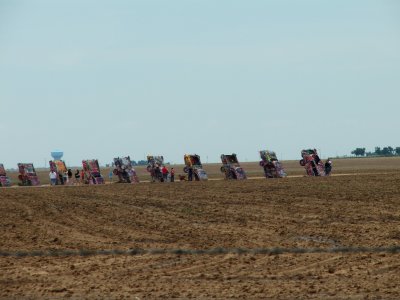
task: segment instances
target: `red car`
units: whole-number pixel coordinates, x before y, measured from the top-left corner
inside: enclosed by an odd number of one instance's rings
[[[32,163],[18,163],[19,175],[18,177],[20,181],[19,185],[22,186],[36,186],[40,185],[40,182],[35,170],[35,169]]]
[[[324,163],[323,163],[319,157],[316,149],[309,149],[305,150],[302,150],[301,154],[302,158],[299,163],[300,163],[300,165],[304,167],[308,176],[326,176]]]
[[[101,174],[99,165],[98,160],[83,160],[82,162],[84,173],[84,182],[87,184],[104,184],[104,179]]]
[[[0,187],[7,187],[11,186],[11,182],[9,178],[7,177],[5,169],[3,165],[4,164],[0,164]]]

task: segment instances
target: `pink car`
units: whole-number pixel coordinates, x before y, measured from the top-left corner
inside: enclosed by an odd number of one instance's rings
[[[316,149],[310,150],[312,149],[307,149],[309,150],[302,150],[301,154],[303,158],[299,161],[300,165],[304,167],[308,176],[326,176],[325,169],[325,167],[323,163],[319,157]]]
[[[32,163],[18,163],[19,175],[18,177],[20,181],[19,185],[24,186],[36,186],[40,185],[40,182],[35,170],[35,169]]]
[[[87,184],[104,184],[104,179],[101,174],[99,165],[98,160],[83,160],[82,162],[84,173],[84,182]]]
[[[3,165],[4,164],[0,164],[0,187],[7,187],[11,186],[11,182],[9,178],[7,177],[5,169]]]

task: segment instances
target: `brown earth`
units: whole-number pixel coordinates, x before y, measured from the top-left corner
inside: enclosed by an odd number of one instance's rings
[[[138,248],[185,249],[285,247],[325,248],[353,246],[377,247],[400,245],[400,174],[393,168],[382,169],[360,165],[360,169],[377,174],[370,174],[324,178],[289,178],[278,180],[251,180],[240,182],[217,181],[156,184],[90,186],[0,189],[0,226],[2,230],[0,251],[67,249],[122,249]],[[172,298],[271,298],[366,299],[370,298],[395,299],[400,298],[400,254],[382,253],[327,253],[321,254],[243,255],[167,255],[64,257],[0,257],[0,298],[129,298],[133,299]]]

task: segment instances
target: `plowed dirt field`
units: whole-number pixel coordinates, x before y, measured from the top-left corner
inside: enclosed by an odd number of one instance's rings
[[[213,181],[206,182],[146,183],[135,185],[112,184],[103,186],[80,186],[32,188],[12,188],[0,190],[0,224],[1,230],[0,251],[68,249],[163,249],[258,248],[282,247],[291,248],[326,248],[354,246],[376,247],[400,245],[400,173],[392,172],[385,175],[370,174],[321,178],[289,178],[278,180],[250,180],[241,182]],[[336,299],[341,298],[358,299],[371,298],[400,299],[400,254],[386,253],[325,253],[321,254],[241,255],[236,254],[220,255],[107,255],[63,257],[0,257],[0,298],[52,299],[68,297],[77,298],[147,299],[158,298],[225,298]]]

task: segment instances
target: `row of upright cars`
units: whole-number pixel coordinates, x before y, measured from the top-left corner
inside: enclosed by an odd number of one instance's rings
[[[324,164],[319,157],[316,149],[306,149],[301,152],[302,159],[299,161],[300,165],[304,167],[308,176],[329,176],[332,169],[332,164],[329,158]],[[285,171],[275,152],[267,150],[258,151],[261,159],[259,165],[263,168],[264,174],[266,178],[282,178],[287,176]],[[242,180],[247,179],[246,173],[239,162],[236,154],[222,154],[221,159],[222,165],[220,169],[225,176],[225,179]],[[195,180],[207,180],[207,175],[203,168],[200,160],[200,156],[196,155],[185,155],[185,165],[184,172],[187,173],[192,169]]]
[[[324,164],[318,156],[317,150],[313,149],[308,149],[301,152],[302,159],[300,161],[300,165],[304,167],[308,176],[326,176],[330,174],[331,170],[330,161]],[[259,151],[261,160],[259,164],[263,169],[266,178],[282,178],[287,176],[282,165],[278,159],[275,152],[267,150]],[[118,183],[138,183],[139,179],[133,166],[130,157],[114,158],[113,168],[113,174],[118,177]],[[242,180],[247,179],[246,173],[240,164],[236,154],[222,154],[221,159],[222,165],[220,170],[228,180]],[[80,179],[84,184],[104,184],[105,182],[100,170],[98,159],[82,160],[82,173]],[[191,180],[199,181],[208,179],[207,174],[203,168],[201,161],[200,156],[196,154],[186,154],[184,157],[185,166],[183,170]],[[19,185],[24,186],[35,186],[40,185],[39,179],[32,163],[18,163],[19,176]],[[150,174],[153,181],[163,181],[160,170],[164,165],[164,160],[163,156],[149,156],[147,158],[148,163],[147,170]],[[49,162],[50,172],[56,172],[61,179],[68,171],[67,167],[64,161],[60,160],[54,160]],[[0,164],[0,186],[4,187],[11,186],[11,182],[7,175],[3,164]],[[180,180],[184,180],[184,175]]]
[[[18,163],[18,178],[19,182],[18,185],[23,186],[40,186],[40,181],[34,166],[33,163]],[[82,160],[83,170],[83,181],[86,183],[101,184],[105,182],[100,172],[100,168],[97,160]],[[63,184],[64,174],[68,174],[68,170],[64,161],[60,160],[54,160],[49,162],[50,170],[52,172],[57,172],[57,184]],[[0,187],[8,187],[12,185],[11,181],[7,175],[3,164],[0,164]]]

